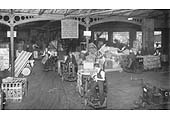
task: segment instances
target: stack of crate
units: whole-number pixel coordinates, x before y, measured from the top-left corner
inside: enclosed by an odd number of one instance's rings
[[[1,87],[3,92],[5,93],[5,99],[10,101],[13,102],[21,102],[23,97],[27,91],[27,83],[26,78],[15,78],[10,77],[3,79]]]

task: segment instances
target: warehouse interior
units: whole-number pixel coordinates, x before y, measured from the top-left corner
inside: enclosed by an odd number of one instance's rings
[[[104,109],[108,110],[157,109],[170,109],[169,106],[170,97],[169,68],[170,53],[169,49],[170,45],[170,18],[170,10],[160,9],[0,9],[0,50],[8,52],[0,52],[0,81],[1,86],[0,95],[1,108],[5,110],[83,110]],[[102,51],[98,46],[101,41],[106,46],[102,55],[105,59],[103,70],[105,74],[105,79],[102,83],[104,91],[103,96],[100,95],[100,83],[95,88],[99,93],[93,93],[96,95],[90,95],[94,92],[89,93],[87,92],[92,91],[93,82],[89,82],[88,75],[81,73],[78,62],[81,57],[76,57],[77,53],[85,55],[87,52]],[[64,62],[62,67],[60,56],[60,44],[63,48],[61,55],[69,56],[70,51],[74,53],[76,63],[71,72],[75,79],[63,80],[66,74],[70,72],[69,70],[65,72],[63,71],[68,67]],[[22,97],[7,96],[9,89],[13,90],[17,88],[18,92],[20,88],[15,86],[14,78],[21,80],[21,90]],[[44,63],[44,56],[46,48],[54,50],[57,54],[49,58]],[[130,64],[131,58],[129,57],[132,50],[137,56],[134,61],[133,67],[126,67]],[[93,56],[88,55],[90,60],[83,67],[87,67],[91,66]],[[121,51],[125,46],[128,53]],[[73,70],[77,64],[78,70]],[[100,97],[105,101],[100,103]],[[35,44],[39,47],[32,48]],[[112,59],[106,55],[111,55]],[[79,77],[84,75],[84,79]],[[121,53],[116,51],[118,48]],[[140,60],[142,60],[142,65],[140,64]],[[13,82],[8,82],[12,79]],[[16,85],[20,84],[18,81]],[[49,47],[51,44],[52,48]]]

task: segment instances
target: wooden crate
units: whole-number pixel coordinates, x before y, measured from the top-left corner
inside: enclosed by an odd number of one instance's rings
[[[1,87],[3,92],[5,93],[5,99],[12,102],[21,102],[24,95],[27,95],[27,87],[28,89],[27,84],[28,86],[26,78],[9,78],[11,79],[7,78],[9,79],[3,79]]]
[[[9,83],[3,83],[2,86],[2,90],[4,91],[5,95],[5,99],[8,100],[17,101],[17,100],[21,101],[22,99],[23,94],[22,91],[22,83],[13,83],[7,82]]]

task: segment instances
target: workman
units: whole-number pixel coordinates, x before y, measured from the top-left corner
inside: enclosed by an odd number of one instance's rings
[[[67,64],[72,63],[73,64],[75,68],[75,72],[77,73],[78,69],[78,67],[75,56],[72,54],[72,51],[69,51],[67,58],[65,63]]]
[[[130,68],[135,60],[136,60],[136,56],[134,52],[132,51],[134,50],[130,50],[130,53],[128,57],[129,59],[129,63],[127,67]]]
[[[98,40],[97,48],[98,50],[104,45],[104,41],[101,39]]]
[[[57,64],[58,68],[58,73],[61,77],[61,62],[64,62],[65,60],[64,56],[66,56],[66,54],[61,43],[59,43],[58,46],[58,53],[57,51],[58,55],[58,61],[57,62],[58,66]]]
[[[44,69],[47,69],[49,67],[50,63],[49,59],[51,58],[52,54],[49,50],[49,46],[47,47],[46,47],[42,55],[44,58],[43,57],[42,62],[44,65]]]

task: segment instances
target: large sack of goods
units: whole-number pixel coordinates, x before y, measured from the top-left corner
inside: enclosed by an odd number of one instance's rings
[[[91,62],[95,62],[96,56],[94,54],[90,54],[86,56],[86,61]]]
[[[144,62],[143,60],[144,68],[146,70],[148,70],[156,68],[160,68],[161,67],[160,58],[159,56],[147,55],[148,56],[143,56],[143,58]]]
[[[105,70],[106,72],[113,71],[117,71],[121,72],[122,70],[121,65],[120,67],[119,61],[117,57],[112,57],[112,59],[106,59],[105,64]]]
[[[129,55],[130,53],[131,52],[127,49],[122,52],[124,55]]]
[[[103,54],[105,54],[106,51],[110,51],[109,50],[110,47],[109,47],[104,44],[100,49],[99,51]]]
[[[112,53],[110,51],[106,51],[104,55],[105,58],[110,58],[111,60],[112,57]]]
[[[99,51],[103,54],[106,59],[105,64],[105,70],[106,72],[111,71],[122,71],[122,70],[119,64],[119,59],[118,48],[110,47],[103,45]]]
[[[122,55],[122,57],[121,55],[119,59],[121,67],[124,68],[128,66],[129,62],[128,55]]]
[[[119,48],[110,47],[109,50],[109,52],[110,50],[112,54],[118,55],[118,52]]]
[[[103,55],[104,54],[108,53],[114,55],[118,55],[118,52],[119,48],[111,47],[104,45],[100,48],[99,52],[100,51]]]
[[[113,47],[109,47],[105,45],[104,45],[100,48],[99,52],[104,55],[105,58],[112,58],[112,55],[114,57],[118,55],[118,48]]]

